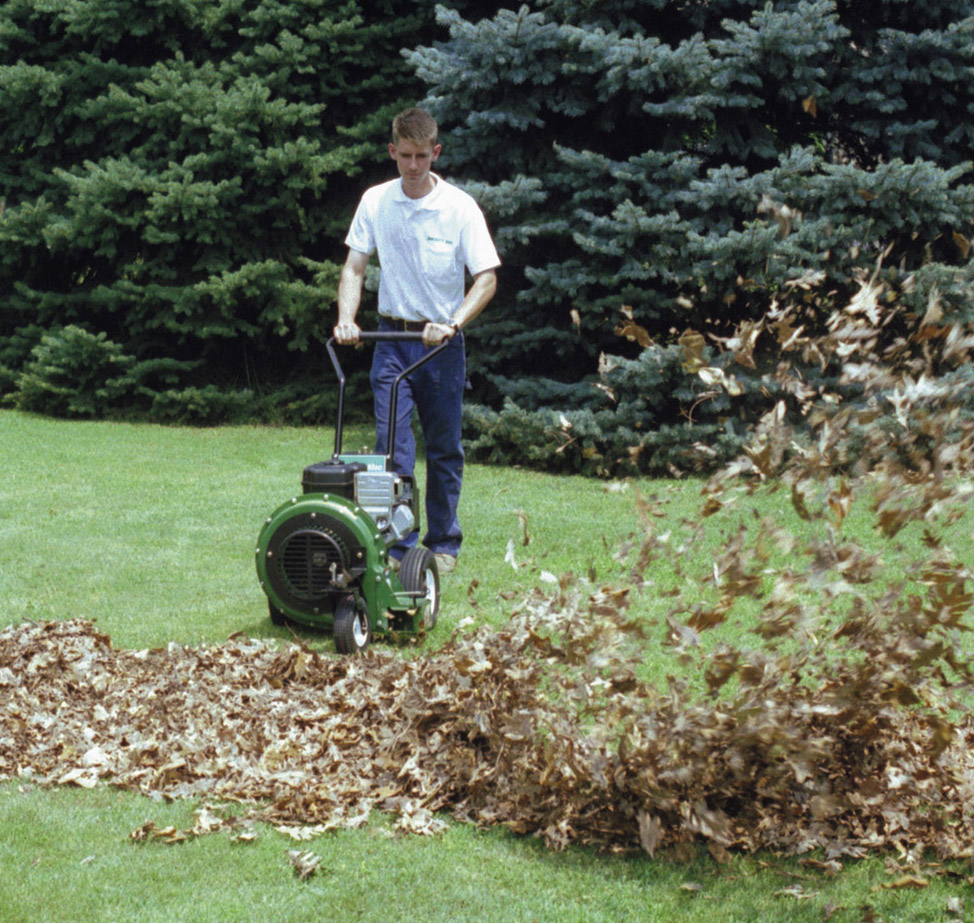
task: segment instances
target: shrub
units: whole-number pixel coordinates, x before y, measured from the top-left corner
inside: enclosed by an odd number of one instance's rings
[[[129,391],[130,383],[127,376],[135,363],[134,357],[124,354],[121,346],[107,339],[105,332],[93,334],[75,324],[41,335],[40,342],[31,350],[30,359],[16,381],[15,406],[22,410],[64,417],[101,416]]]

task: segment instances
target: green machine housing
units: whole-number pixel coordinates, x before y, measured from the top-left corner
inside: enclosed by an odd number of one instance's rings
[[[339,406],[334,456],[304,468],[301,493],[282,504],[268,516],[257,537],[256,568],[260,585],[267,597],[271,620],[277,624],[291,622],[333,630],[338,651],[349,653],[364,650],[374,632],[403,631],[415,632],[434,626],[439,606],[439,577],[434,554],[419,545],[408,550],[396,569],[388,550],[419,527],[419,495],[412,477],[394,472],[389,456],[341,454],[345,379],[334,352],[334,339],[327,346],[339,379]],[[436,347],[399,375],[394,385],[388,446],[394,446],[396,400],[401,379],[440,350]],[[417,333],[362,333],[362,339],[416,339]]]
[[[303,493],[279,506],[267,519],[259,535],[256,552],[258,578],[270,604],[273,621],[289,620],[332,629],[338,602],[350,594],[360,596],[375,631],[396,629],[419,630],[417,607],[417,591],[426,597],[426,585],[407,590],[390,564],[387,548],[414,529],[416,495],[410,479],[385,470],[386,460],[384,456],[343,456],[306,467],[302,479]]]

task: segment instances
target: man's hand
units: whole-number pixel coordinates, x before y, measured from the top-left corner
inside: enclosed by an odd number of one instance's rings
[[[348,254],[339,279],[338,298],[338,322],[332,331],[337,342],[343,345],[354,345],[359,342],[361,331],[355,320],[359,306],[367,267],[369,260],[369,255],[349,248]]]
[[[333,334],[338,343],[344,345],[356,345],[359,341],[361,332],[359,326],[354,322],[341,322],[334,327]]]
[[[422,338],[423,344],[427,347],[433,347],[453,337],[457,331],[450,325],[428,322],[423,330]]]

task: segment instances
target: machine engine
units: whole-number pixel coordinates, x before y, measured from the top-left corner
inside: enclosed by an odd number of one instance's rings
[[[385,469],[387,460],[382,456],[360,456],[360,460],[329,460],[306,467],[302,480],[304,493],[323,493],[345,497],[357,503],[375,523],[386,545],[391,545],[404,539],[416,525],[413,479]]]
[[[414,479],[386,470],[386,459],[380,455],[325,460],[305,468],[302,479],[303,496],[283,505],[267,521],[258,542],[258,570],[262,572],[264,588],[272,602],[272,612],[299,613],[312,617],[332,614],[337,600],[361,579],[370,564],[369,556],[380,541],[386,548],[405,538],[417,525]]]

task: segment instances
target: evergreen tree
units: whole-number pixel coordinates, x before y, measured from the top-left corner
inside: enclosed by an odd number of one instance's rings
[[[854,291],[858,270],[871,270],[883,252],[887,274],[921,314],[932,297],[973,320],[969,253],[974,200],[969,161],[974,123],[974,4],[792,0],[690,4],[653,0],[538,0],[475,22],[441,6],[437,11],[450,39],[417,49],[409,59],[429,87],[428,104],[444,125],[447,144],[440,166],[462,178],[488,211],[504,261],[501,293],[478,327],[476,395],[482,405],[469,410],[475,453],[522,457],[530,437],[505,439],[536,412],[533,425],[548,433],[546,459],[588,470],[613,470],[628,445],[643,470],[662,470],[693,444],[740,446],[745,421],[780,395],[760,369],[732,395],[714,390],[698,373],[727,361],[713,348],[740,326],[763,316],[775,296],[799,278],[827,279],[837,298]],[[705,344],[692,362],[676,341],[688,332],[699,332]],[[639,450],[664,429],[676,455]],[[615,460],[602,459],[599,440],[615,445]],[[616,371],[598,376],[599,356]],[[649,390],[627,387],[623,371]]]
[[[399,52],[429,27],[429,9],[413,0],[248,0],[236,3],[199,3],[192,0],[65,0],[56,4],[11,0],[0,9],[0,389],[10,390],[44,336],[75,324],[142,363],[129,397],[142,401],[176,385],[215,384],[232,388],[285,379],[307,349],[329,333],[342,237],[358,196],[348,176],[365,183],[376,176],[391,114],[420,89]],[[156,359],[172,359],[162,381]],[[199,392],[190,390],[186,408],[196,406]],[[77,340],[54,337],[64,350]]]

